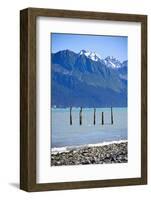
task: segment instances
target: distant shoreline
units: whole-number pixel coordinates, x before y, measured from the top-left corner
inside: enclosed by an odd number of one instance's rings
[[[116,163],[124,163],[128,162],[128,143],[125,139],[125,141],[115,141],[106,143],[94,144],[95,145],[91,144],[86,146],[84,146],[68,149],[66,147],[66,151],[62,149],[62,151],[58,152],[53,149],[53,151],[51,153],[51,166],[73,165],[95,164],[99,164]]]

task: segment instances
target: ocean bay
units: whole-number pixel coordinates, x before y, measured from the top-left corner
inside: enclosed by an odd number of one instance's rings
[[[92,108],[83,108],[82,113],[82,125],[80,125],[79,120],[79,114],[80,108],[73,108],[72,111],[72,125],[70,125],[70,108],[62,109],[64,108],[52,108],[51,113],[51,127],[51,148],[82,146],[90,144],[94,144],[108,142],[118,141],[123,140],[127,140],[127,108],[113,108],[113,124],[111,124],[111,108],[96,108],[96,115],[95,126],[93,121],[94,115],[94,109]],[[104,123],[102,126],[102,111],[104,114]]]

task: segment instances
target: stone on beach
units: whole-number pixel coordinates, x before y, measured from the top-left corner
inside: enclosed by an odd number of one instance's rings
[[[101,146],[84,147],[76,150],[71,150],[67,152],[63,152],[55,154],[51,153],[51,166],[71,165],[76,165],[95,164],[120,163],[124,163],[128,162],[128,158],[127,154],[128,150],[127,149],[128,147],[127,142],[123,142],[119,143],[115,143],[107,145]]]

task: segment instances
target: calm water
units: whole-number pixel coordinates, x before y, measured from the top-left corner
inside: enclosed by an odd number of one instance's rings
[[[51,146],[52,148],[56,147],[75,146],[105,142],[124,140],[128,139],[127,138],[127,108],[113,108],[114,125],[111,125],[111,115],[110,108],[97,108],[96,111],[96,125],[93,124],[93,120],[94,110],[92,109],[83,109],[82,113],[83,121],[82,119],[82,124],[80,127],[79,122],[79,110],[81,110],[76,108],[74,109],[73,107],[72,114],[72,121],[73,123],[71,127],[70,122],[70,110],[68,109],[52,109],[52,125],[51,142]],[[104,112],[104,125],[101,124],[101,112]]]

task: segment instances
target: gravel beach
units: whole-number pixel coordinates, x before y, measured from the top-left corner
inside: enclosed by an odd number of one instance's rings
[[[73,150],[67,151],[69,152],[51,153],[51,166],[73,165],[77,165],[94,164],[98,164],[117,163],[124,163],[128,162],[128,143],[126,142],[123,142],[119,143],[115,143],[102,146],[97,146],[85,147]]]

